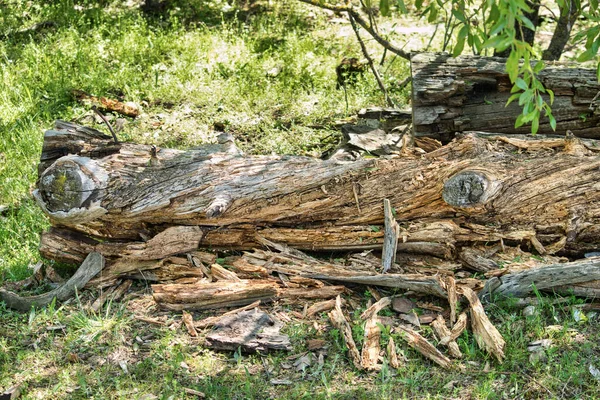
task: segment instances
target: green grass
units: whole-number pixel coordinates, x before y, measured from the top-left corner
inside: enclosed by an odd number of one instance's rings
[[[362,373],[352,368],[338,333],[331,329],[324,314],[316,322],[326,329],[315,329],[314,322],[296,320],[286,325],[285,332],[290,335],[295,350],[290,354],[300,355],[305,352],[307,339],[325,339],[328,344],[322,366],[315,362],[303,372],[294,369],[288,353],[275,353],[268,356],[216,353],[203,348],[201,340],[191,339],[179,322],[179,316],[170,314],[166,327],[156,327],[134,319],[133,311],[140,312],[140,306],[133,303],[110,304],[98,313],[87,311],[86,304],[95,298],[88,291],[70,304],[59,307],[53,306],[24,315],[11,312],[0,306],[0,388],[22,382],[25,398],[141,398],[149,393],[161,398],[185,398],[185,387],[201,391],[213,399],[309,398],[324,399],[472,398],[479,399],[529,398],[598,398],[600,387],[588,370],[590,364],[598,366],[600,362],[598,347],[600,318],[590,312],[588,321],[581,323],[574,320],[571,311],[578,301],[574,300],[556,309],[544,297],[535,317],[526,319],[519,310],[501,302],[488,308],[493,321],[507,340],[506,359],[501,365],[474,346],[474,339],[465,332],[458,341],[465,355],[463,371],[444,371],[405,345],[398,333],[391,333],[409,361],[398,372],[386,367],[380,372]],[[533,340],[553,338],[553,345],[546,350],[547,361],[535,364],[530,363],[527,345]],[[292,385],[270,385],[270,379],[287,379]]]
[[[80,104],[69,95],[72,88],[143,105],[143,114],[135,120],[128,119],[120,138],[163,146],[188,147],[216,140],[215,123],[224,124],[245,151],[252,154],[284,153],[317,156],[340,140],[334,123],[369,105],[385,105],[370,74],[363,77],[348,91],[348,105],[343,92],[336,89],[335,67],[343,57],[361,56],[348,26],[329,24],[327,15],[289,0],[271,3],[270,12],[254,15],[236,8],[226,8],[226,1],[176,1],[160,16],[147,15],[124,2],[59,0],[51,2],[12,0],[0,4],[0,204],[8,207],[0,216],[0,284],[28,276],[28,265],[38,261],[39,234],[50,225],[29,194],[35,184],[44,130],[51,128],[55,118],[91,123],[89,106]],[[587,370],[590,363],[600,368],[598,316],[589,315],[588,323],[576,323],[569,312],[545,304],[537,318],[527,320],[508,305],[489,308],[494,322],[507,339],[507,360],[499,366],[478,348],[466,333],[458,341],[466,357],[467,372],[449,372],[441,370],[404,345],[398,333],[390,333],[410,361],[398,373],[387,368],[378,373],[362,373],[351,368],[342,341],[323,316],[316,327],[312,322],[293,321],[284,328],[291,338],[295,355],[306,351],[306,339],[326,339],[329,345],[323,366],[313,365],[303,373],[289,368],[288,354],[256,355],[217,354],[207,350],[178,327],[179,316],[171,315],[172,327],[155,327],[134,319],[131,303],[113,304],[94,314],[85,307],[93,293],[84,292],[82,297],[60,307],[52,306],[24,316],[0,307],[0,390],[21,382],[24,398],[148,398],[149,393],[163,399],[185,398],[185,387],[201,391],[209,398],[391,399],[406,398],[600,398],[599,387]],[[387,57],[385,81],[399,106],[407,103],[408,92],[393,87],[408,74],[408,63]],[[548,363],[533,365],[528,362],[527,342],[552,336],[557,345],[547,351]],[[53,21],[55,26],[39,32],[22,30],[44,21]],[[354,314],[353,333],[360,343],[364,329]],[[272,386],[270,378],[291,379],[292,386]],[[547,325],[563,325],[558,332],[548,332]],[[378,59],[381,50],[368,41]],[[490,370],[484,373],[485,360],[490,360]],[[127,373],[118,362],[126,361]]]

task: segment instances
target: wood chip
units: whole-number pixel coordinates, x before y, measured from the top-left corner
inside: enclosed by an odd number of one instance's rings
[[[198,334],[195,328],[193,318],[191,314],[184,310],[182,313],[182,320],[189,334],[193,337],[197,337],[199,335]]]
[[[476,341],[481,349],[485,349],[496,357],[500,363],[504,358],[504,351],[505,341],[494,325],[490,322],[476,293],[467,287],[461,287],[460,290],[470,303],[471,317],[471,324]]]
[[[233,272],[226,269],[218,264],[211,264],[211,274],[214,280],[219,281],[241,281],[241,279]]]
[[[335,307],[336,301],[335,299],[331,299],[333,300],[329,300],[316,303],[311,306],[306,310],[306,315],[305,313],[306,318],[310,318],[316,314],[326,311],[328,311]]]
[[[440,342],[441,345],[447,345],[449,342],[454,341],[462,334],[467,325],[467,314],[464,312],[459,315],[459,316],[457,321],[452,328],[449,335],[445,336],[446,337],[441,337]]]
[[[423,337],[418,333],[410,329],[403,327],[397,327],[398,330],[403,333],[402,337],[412,347],[418,351],[423,355],[442,367],[446,369],[451,369],[453,365],[451,360],[445,356]]]
[[[450,329],[446,326],[446,322],[442,316],[438,314],[438,317],[431,324],[434,330],[438,337],[443,338],[449,337],[451,333]],[[452,340],[445,345],[448,347],[450,355],[455,358],[462,358],[462,354],[456,342]]]
[[[448,276],[445,280],[446,288],[448,295],[448,300],[450,307],[450,320],[451,324],[454,324],[456,320],[456,310],[458,299],[456,288],[456,283],[454,277]]]
[[[400,297],[394,297],[392,301],[392,309],[397,312],[400,313],[405,314],[412,313],[413,309],[415,308],[415,304],[410,300],[406,298]]]
[[[341,298],[339,295],[336,299],[335,307],[327,314],[335,328],[339,330],[345,342],[349,352],[350,357],[356,369],[362,370],[361,357],[357,347],[352,336],[352,331],[348,322],[341,309]]]
[[[377,363],[379,359],[380,345],[381,331],[374,314],[370,319],[367,320],[365,325],[363,346],[361,354],[361,364],[364,369],[373,371],[374,370],[381,370],[381,365]]]
[[[390,366],[395,369],[402,367],[402,363],[401,363],[399,358],[398,357],[395,343],[393,337],[390,337],[388,342],[387,349],[388,361]]]
[[[0,400],[13,400],[19,398],[19,397],[21,393],[21,385],[16,385],[9,388],[2,393],[0,393]]]
[[[392,299],[389,297],[383,297],[378,301],[371,306],[360,315],[361,319],[366,320],[371,318],[376,315],[383,309],[387,307],[392,303]]]
[[[205,393],[189,388],[184,388],[184,392],[187,394],[198,397],[199,398],[206,398],[206,397]]]

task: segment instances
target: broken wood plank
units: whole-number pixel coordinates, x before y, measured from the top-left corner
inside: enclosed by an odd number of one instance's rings
[[[450,276],[447,276],[444,281],[446,285],[446,289],[448,296],[448,302],[450,306],[450,324],[454,324],[456,320],[456,310],[458,302],[458,299],[456,287],[456,283],[454,278]]]
[[[279,288],[276,282],[265,280],[243,280],[239,281],[220,281],[209,283],[187,284],[160,284],[152,285],[153,296],[159,307],[173,311],[190,310],[201,310],[246,305],[259,300],[264,301],[276,298]]]
[[[65,301],[74,295],[77,291],[82,289],[89,280],[102,271],[105,262],[104,257],[99,253],[93,252],[88,255],[72,277],[65,283],[59,287],[49,292],[35,296],[23,297],[15,293],[0,288],[0,300],[4,301],[7,307],[24,312],[30,311],[32,307],[44,307],[48,305],[55,299],[61,301]]]
[[[395,262],[396,258],[396,254],[400,232],[400,228],[393,214],[392,207],[389,199],[384,199],[384,239],[382,253],[382,273],[388,272]]]
[[[211,274],[214,280],[218,281],[222,280],[229,281],[241,281],[237,274],[232,271],[230,271],[218,264],[211,264]]]
[[[334,308],[337,300],[336,299],[332,299],[332,300],[323,301],[316,303],[312,305],[306,310],[306,314],[305,316],[306,318],[310,318],[315,315],[322,312],[328,311]],[[345,304],[345,302],[342,298],[342,304]]]
[[[459,316],[456,322],[450,331],[448,335],[440,338],[440,345],[446,345],[451,342],[456,340],[463,332],[467,325],[467,314],[464,312],[459,315]]]

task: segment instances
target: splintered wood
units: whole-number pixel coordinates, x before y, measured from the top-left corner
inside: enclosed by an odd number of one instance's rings
[[[341,308],[341,299],[338,295],[334,308],[328,313],[329,318],[334,326],[340,333],[346,344],[351,359],[356,369],[364,369],[361,362],[362,360],[360,353],[352,336],[352,331],[350,325],[345,317]]]
[[[470,304],[471,324],[475,338],[480,348],[485,349],[496,357],[499,362],[502,362],[504,358],[504,350],[505,342],[502,336],[491,322],[487,316],[479,299],[473,290],[467,287],[462,287],[461,290],[463,295],[466,297]]]
[[[402,334],[403,339],[412,347],[418,351],[423,355],[442,367],[446,369],[451,369],[453,365],[451,360],[445,356],[423,337],[418,333],[408,328],[400,327],[398,329]]]

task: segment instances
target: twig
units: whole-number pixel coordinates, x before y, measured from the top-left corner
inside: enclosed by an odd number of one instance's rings
[[[367,60],[370,67],[382,92],[383,92],[386,102],[390,107],[394,107],[394,103],[389,97],[387,91],[375,66],[373,61],[368,52],[364,43],[361,38],[354,18],[351,12],[348,12],[349,19],[358,41],[361,47],[363,54]]]
[[[385,48],[390,51],[405,59],[410,60],[410,53],[403,50],[395,46],[383,38],[376,32],[369,25],[361,16],[360,14],[351,7],[334,5],[327,3],[322,3],[317,0],[299,0],[299,1],[318,7],[331,10],[337,12],[346,12],[353,17],[355,21],[371,35],[375,41],[376,41]]]
[[[106,118],[98,109],[95,105],[92,105],[92,109],[102,120],[107,126],[113,137],[115,145],[116,144],[120,143],[119,142],[115,132],[113,128],[109,122]]]

